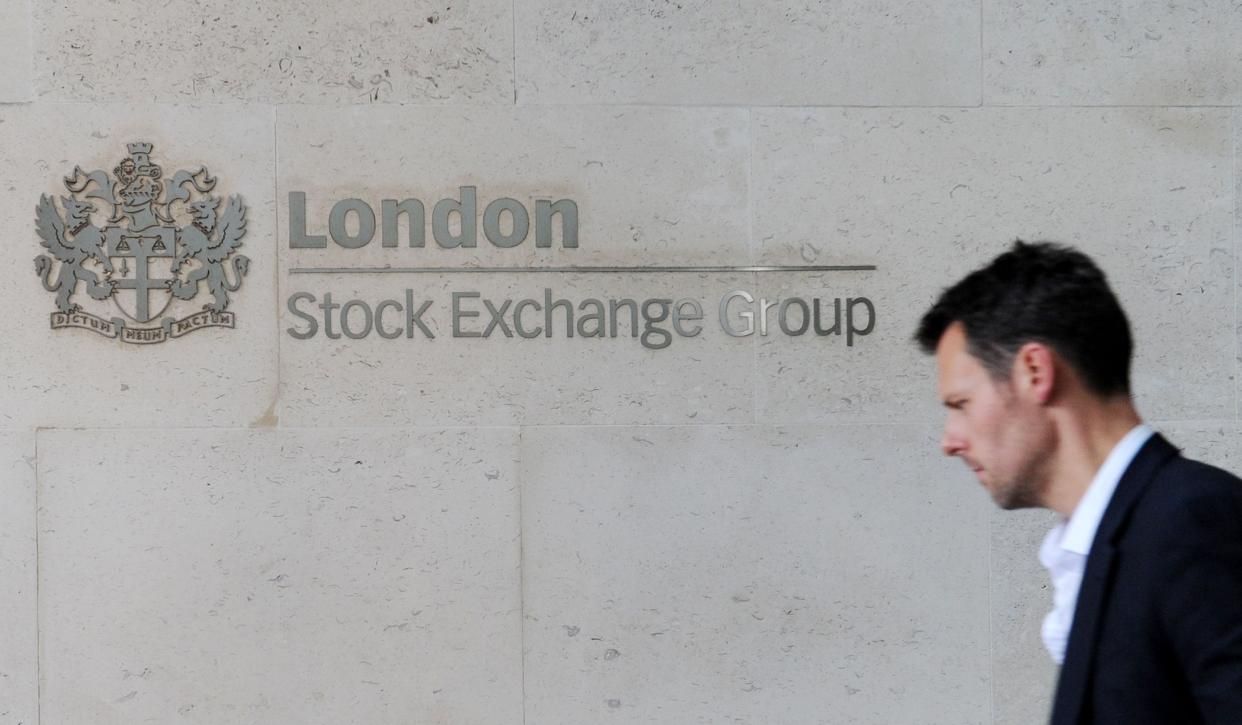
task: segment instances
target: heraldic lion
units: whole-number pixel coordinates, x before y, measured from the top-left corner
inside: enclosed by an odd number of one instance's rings
[[[107,299],[113,293],[113,283],[107,280],[101,281],[95,273],[82,267],[87,258],[101,262],[106,272],[110,274],[113,270],[110,260],[101,251],[103,235],[100,229],[91,223],[90,214],[96,210],[91,204],[69,197],[60,197],[66,213],[66,219],[62,219],[51,197],[42,194],[36,210],[36,227],[42,243],[61,263],[56,283],[48,284],[54,261],[49,255],[39,255],[35,260],[36,270],[46,290],[58,292],[56,299],[57,309],[63,313],[77,312],[81,307],[70,302],[79,281],[86,282],[88,295],[97,300]]]
[[[249,266],[249,258],[237,254],[232,265],[236,282],[230,284],[225,273],[225,261],[241,244],[241,238],[245,231],[245,211],[239,196],[230,196],[222,213],[217,215],[220,199],[216,197],[207,197],[188,205],[193,224],[178,231],[181,245],[172,268],[174,276],[187,261],[195,261],[200,265],[188,273],[185,279],[175,281],[171,288],[173,295],[182,300],[192,299],[197,293],[199,282],[205,280],[214,300],[202,308],[217,313],[225,311],[229,303],[228,292],[238,290]]]

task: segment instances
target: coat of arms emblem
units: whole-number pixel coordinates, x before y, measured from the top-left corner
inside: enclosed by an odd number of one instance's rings
[[[60,197],[60,210],[52,196],[42,195],[36,208],[36,229],[42,245],[50,253],[37,256],[34,265],[45,289],[55,293],[56,310],[51,313],[51,328],[82,328],[131,343],[152,344],[209,327],[235,327],[234,313],[228,311],[230,292],[238,291],[250,265],[247,257],[236,253],[245,231],[245,208],[239,196],[222,197],[210,195],[217,182],[202,166],[194,172],[180,170],[168,176],[150,159],[152,143],[128,143],[128,154],[110,173],[100,169],[86,173],[78,166],[64,182],[69,195]],[[123,316],[92,314],[75,301],[80,285],[95,304],[111,301]],[[172,314],[184,301],[193,301],[206,287],[207,303],[179,319]],[[96,226],[96,218],[106,216],[104,226]]]

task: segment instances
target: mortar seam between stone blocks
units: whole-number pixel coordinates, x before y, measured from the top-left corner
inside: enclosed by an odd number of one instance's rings
[[[28,54],[28,92],[27,101],[33,103],[37,97],[36,90],[36,82],[35,61],[36,57],[35,46],[37,36],[35,32],[34,13],[34,0],[27,0],[26,4],[27,8],[27,14],[26,21],[29,41]]]
[[[1233,354],[1234,360],[1234,377],[1232,389],[1234,399],[1234,417],[1236,421],[1239,417],[1240,406],[1239,395],[1239,354],[1238,315],[1239,296],[1238,283],[1238,248],[1239,242],[1237,213],[1239,204],[1237,178],[1237,127],[1238,109],[1234,108],[1230,115],[1230,127],[1231,153],[1230,175],[1233,204],[1231,208],[1231,234],[1233,258],[1233,287],[1234,299],[1233,330],[1235,342]]]
[[[754,232],[753,148],[754,140],[753,108],[747,108],[746,142],[747,150],[746,178],[747,190],[747,240],[753,262],[758,262],[757,247]],[[759,424],[759,384],[758,345],[757,338],[751,340],[752,348],[752,413],[750,423]],[[758,274],[751,273],[752,286],[758,284]]]
[[[979,65],[979,107],[985,106],[985,75],[984,64],[985,54],[984,31],[984,4],[985,0],[979,0],[979,48],[980,52]]]
[[[526,670],[527,655],[526,642],[526,597],[527,575],[525,548],[524,487],[524,452],[523,441],[525,426],[519,425],[517,429],[518,437],[516,450],[518,459],[517,464],[519,559],[519,613],[520,617],[519,642],[522,724],[526,725],[527,719]]]
[[[740,109],[745,108],[794,110],[803,109],[848,110],[979,110],[979,104],[936,103],[932,104],[786,103],[687,103],[681,104],[628,102],[557,103],[538,104],[543,108],[572,109],[611,109],[620,108],[653,109]],[[1211,109],[1233,110],[1242,107],[1225,104],[1174,104],[1134,103],[1128,104],[1011,103],[1007,104],[988,104],[987,108],[1031,110],[1080,109],[1097,110],[1120,109],[1137,109],[1141,110],[1168,109],[1200,110]],[[298,100],[283,105],[319,109],[344,110],[378,106],[393,109],[411,108],[432,111],[444,109],[445,105],[422,102],[383,102],[369,105],[320,103]],[[193,105],[213,108],[252,107],[272,104],[256,99],[228,99],[216,101],[196,99]],[[83,101],[53,98],[40,99],[36,102],[59,106],[122,106],[118,101]],[[497,103],[461,104],[464,109],[484,112],[505,105]],[[150,103],[154,107],[176,107],[180,104],[175,100],[157,100]],[[2,101],[0,106],[25,106],[37,101]]]
[[[34,504],[35,566],[36,672],[36,723],[41,725],[42,687],[42,661],[43,657],[42,634],[41,567],[39,506],[42,483],[39,444],[42,428],[36,427],[34,439],[34,465],[35,479]]]
[[[811,427],[832,429],[854,427],[922,427],[939,425],[935,419],[930,418],[921,421],[913,419],[805,420],[754,422],[741,421],[705,423],[593,423],[577,422],[555,423],[522,423],[521,428],[542,429],[573,428],[579,429],[680,428],[752,428]],[[514,423],[480,424],[460,423],[442,424],[420,423],[400,425],[334,425],[328,426],[282,425],[281,430],[291,433],[306,432],[325,432],[347,430],[408,432],[412,431],[511,430],[518,426]],[[244,425],[216,426],[171,426],[122,428],[102,426],[46,427],[41,430],[91,434],[124,432],[183,433],[201,432],[219,433],[254,432],[258,429]],[[1165,422],[1182,424],[1201,423],[1218,424],[1236,422],[1232,417],[1213,419],[1171,419]]]
[[[511,33],[512,55],[512,76],[513,98],[513,105],[517,106],[518,100],[518,85],[516,59],[517,50],[516,49],[517,44],[516,31],[516,0],[512,0],[511,7]]]
[[[987,515],[988,557],[987,575],[988,627],[988,637],[987,652],[989,668],[989,686],[988,693],[990,717],[990,723],[996,723],[995,693],[997,684],[995,668],[996,661],[995,646],[994,615],[995,617],[993,587],[994,581],[994,543],[995,539],[993,528],[996,516],[989,510]]]
[[[272,414],[275,418],[275,427],[280,428],[281,411],[279,409],[282,379],[281,341],[280,332],[280,309],[281,285],[279,263],[280,248],[279,179],[279,151],[278,147],[279,129],[279,104],[273,104],[272,126],[273,134],[273,206],[275,238],[272,259],[276,309],[274,316],[275,348],[275,378],[274,399],[270,408]]]

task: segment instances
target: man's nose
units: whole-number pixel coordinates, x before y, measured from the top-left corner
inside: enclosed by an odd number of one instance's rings
[[[960,436],[947,425],[946,425],[942,433],[941,448],[944,454],[948,456],[954,456],[959,455],[964,448],[964,444]]]

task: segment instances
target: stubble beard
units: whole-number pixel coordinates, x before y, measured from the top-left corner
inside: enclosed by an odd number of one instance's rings
[[[993,498],[998,507],[1004,510],[1016,510],[1042,507],[1042,498],[1039,488],[1032,479],[1024,477],[1007,482],[996,488],[993,493]]]
[[[1002,510],[1015,510],[1044,507],[1044,493],[1048,478],[1043,456],[1035,456],[1029,461],[1014,475],[1007,480],[999,483],[993,490],[993,500]]]

